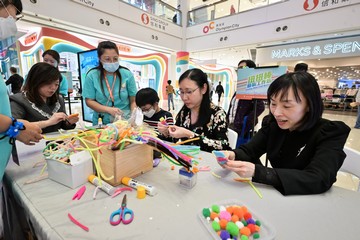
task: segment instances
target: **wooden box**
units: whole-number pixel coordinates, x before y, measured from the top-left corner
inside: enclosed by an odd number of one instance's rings
[[[130,144],[122,150],[112,150],[105,147],[101,149],[102,154],[100,154],[99,151],[93,151],[94,156],[97,160],[98,153],[100,156],[100,164],[102,171],[106,177],[114,176],[114,178],[110,180],[104,180],[113,186],[121,185],[121,179],[124,177],[128,177],[133,178],[138,176],[148,171],[152,170],[153,166],[153,148],[145,144]],[[95,145],[87,141],[88,147],[96,147]]]

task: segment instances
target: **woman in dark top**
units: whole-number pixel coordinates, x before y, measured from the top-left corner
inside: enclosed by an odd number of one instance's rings
[[[249,178],[253,177],[251,181],[272,185],[284,195],[299,194],[315,194],[327,191],[336,180],[336,176],[347,154],[342,151],[351,128],[339,121],[332,121],[322,118],[323,105],[318,84],[312,75],[304,72],[296,72],[283,75],[276,79],[270,86],[267,93],[270,110],[270,116],[268,121],[251,140],[250,142],[233,151],[225,152],[229,160],[224,167],[235,172],[242,177]],[[259,159],[265,152],[267,156],[266,166],[269,160],[273,168],[262,165]]]
[[[209,85],[207,79],[207,75],[199,69],[189,69],[181,75],[179,81],[180,95],[184,105],[178,114],[177,114],[175,126],[166,126],[160,123],[158,125],[159,132],[166,136],[170,136],[176,141],[180,139],[183,140],[199,137],[199,139],[190,143],[191,144],[195,144],[200,146],[201,150],[210,152],[213,150],[223,150],[230,149],[227,134],[226,112],[223,109],[211,103],[209,95]]]
[[[59,95],[59,79],[61,76],[60,72],[54,67],[46,63],[37,63],[31,68],[27,77],[27,80],[23,89],[23,93],[18,93],[14,95],[10,96],[10,100],[12,116],[17,119],[24,119],[30,122],[36,122],[42,130],[43,133],[46,133],[56,131],[61,128],[64,129],[74,129],[79,118],[77,117],[68,117],[65,113],[65,108],[64,101],[61,95]]]

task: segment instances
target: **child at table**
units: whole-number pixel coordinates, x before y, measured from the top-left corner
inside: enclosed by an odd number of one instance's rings
[[[323,106],[320,90],[315,78],[311,74],[304,72],[295,72],[282,75],[269,86],[267,93],[268,102],[270,107],[270,116],[268,120],[250,142],[231,151],[225,151],[228,161],[222,166],[227,169],[233,171],[243,178],[252,178],[252,181],[272,185],[284,195],[301,194],[316,194],[328,191],[336,180],[336,176],[346,156],[343,150],[344,145],[351,129],[341,121],[332,121],[322,118]],[[264,167],[259,158],[266,153],[266,163]],[[273,168],[267,166],[268,160]]]

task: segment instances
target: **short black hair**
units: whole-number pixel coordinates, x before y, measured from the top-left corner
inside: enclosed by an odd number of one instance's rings
[[[169,80],[166,82],[170,85],[172,81],[170,80]]]
[[[6,7],[11,4],[14,5],[17,10],[16,15],[21,14],[21,13],[23,9],[22,3],[21,0],[0,0],[3,4],[4,5],[0,4],[0,9],[4,7],[4,6]]]
[[[17,73],[17,69],[14,67],[10,67],[10,72],[13,73]]]
[[[301,121],[300,126],[296,129],[300,131],[309,129],[315,126],[315,125],[320,119],[322,115],[323,111],[323,103],[321,97],[320,89],[318,84],[315,78],[309,73],[300,71],[300,72],[287,73],[279,77],[272,82],[269,87],[267,93],[268,102],[270,107],[270,99],[276,97],[279,93],[281,98],[282,99],[286,98],[290,87],[293,91],[297,102],[301,101],[299,94],[299,90],[306,100],[308,106],[308,110],[304,117]],[[274,117],[270,111],[271,118],[274,119]]]
[[[26,93],[27,98],[38,106],[45,104],[39,93],[39,89],[43,86],[54,82],[60,79],[61,75],[58,69],[49,64],[44,62],[40,62],[33,65],[30,70],[27,76],[23,91]],[[48,98],[48,102],[50,105],[54,104],[58,101],[59,91],[59,87],[58,87],[55,94]]]
[[[242,60],[238,63],[238,67],[241,63],[244,63],[245,62],[247,67],[250,68],[255,68],[256,66],[255,62],[249,59],[247,60]]]
[[[296,64],[296,65],[294,69],[295,72],[300,71],[307,72],[308,70],[308,64],[304,63],[300,63]]]
[[[54,58],[57,62],[57,69],[60,63],[60,56],[58,52],[54,50],[50,49],[46,50],[42,55],[43,59],[46,55],[49,55]]]
[[[154,105],[154,104],[159,102],[160,99],[159,98],[157,93],[154,89],[150,88],[143,88],[138,91],[135,97],[135,101],[137,106],[140,107],[142,107],[148,104]]]

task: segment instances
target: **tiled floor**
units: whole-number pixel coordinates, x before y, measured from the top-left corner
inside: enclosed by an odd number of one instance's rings
[[[347,140],[346,146],[354,149],[360,152],[360,129],[355,129],[354,127],[357,117],[356,112],[333,111],[329,110],[325,110],[323,117],[332,120],[337,120],[342,121],[352,128],[349,136]],[[347,173],[339,172],[337,177],[338,181],[334,184],[339,186],[356,191],[359,185],[359,178],[353,176]],[[175,110],[171,110],[171,113],[175,116],[182,106],[183,105],[181,100],[177,98],[174,100],[175,106]],[[72,113],[77,112],[81,113],[81,107],[80,103],[73,103],[71,109],[72,107]],[[226,110],[228,109],[229,99],[221,99],[220,105]],[[163,109],[168,110],[167,104],[168,105],[167,101],[161,101],[160,105]],[[260,117],[260,122],[263,117],[269,112],[266,109]],[[214,98],[214,103],[217,104],[217,97]]]

